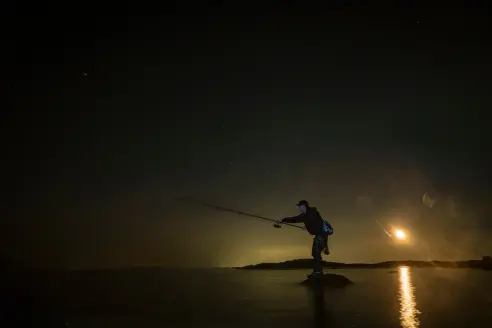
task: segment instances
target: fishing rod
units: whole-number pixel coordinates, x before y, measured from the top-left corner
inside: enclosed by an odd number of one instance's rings
[[[269,221],[274,222],[274,227],[277,228],[281,228],[281,225],[277,223],[277,220],[257,215],[231,209],[224,207],[207,203],[193,199],[189,198],[182,198],[179,200],[184,201],[186,201],[193,202],[202,206],[221,211],[229,212],[237,214],[260,219]],[[304,228],[303,227],[292,224],[287,223],[283,223],[283,225],[285,225],[293,227],[304,230]]]

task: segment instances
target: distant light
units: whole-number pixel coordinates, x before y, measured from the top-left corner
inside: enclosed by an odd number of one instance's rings
[[[399,229],[395,231],[395,235],[397,239],[403,240],[406,239],[406,235],[404,231]]]

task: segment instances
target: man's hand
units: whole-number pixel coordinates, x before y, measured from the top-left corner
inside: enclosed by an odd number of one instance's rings
[[[279,219],[275,221],[277,224],[282,224],[283,223],[282,219]]]

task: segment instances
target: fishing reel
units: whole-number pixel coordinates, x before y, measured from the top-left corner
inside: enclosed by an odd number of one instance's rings
[[[273,226],[276,228],[281,228],[281,225],[277,223],[276,222]]]

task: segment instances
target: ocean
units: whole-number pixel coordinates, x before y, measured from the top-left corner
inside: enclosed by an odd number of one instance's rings
[[[109,271],[78,272],[25,276],[18,285],[8,284],[10,292],[2,293],[8,304],[8,327],[20,326],[53,327],[197,327],[203,328],[214,327],[379,327],[402,327],[406,328],[425,327],[484,327],[492,323],[492,272],[467,269],[443,269],[435,268],[417,269],[401,267],[393,270],[383,269],[340,269],[327,271],[345,276],[355,283],[349,287],[336,290],[314,290],[299,284],[305,277],[307,270],[270,270],[266,271],[223,269],[176,270],[160,269],[140,269]]]

